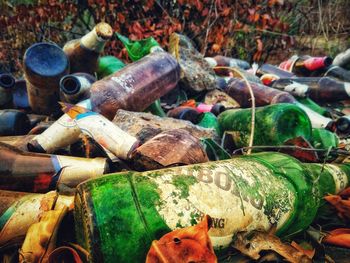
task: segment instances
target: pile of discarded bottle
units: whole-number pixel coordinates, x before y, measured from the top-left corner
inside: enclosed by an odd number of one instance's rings
[[[339,55],[334,59],[326,57],[294,56],[277,66],[266,64],[256,67],[242,60],[222,56],[204,57],[197,51],[190,39],[180,34],[171,34],[167,52],[152,38],[134,42],[114,32],[107,23],[98,23],[92,31],[80,38],[66,43],[62,49],[54,43],[35,43],[26,50],[23,60],[24,77],[18,80],[6,72],[0,75],[0,231],[0,251],[4,252],[19,247],[22,262],[32,262],[33,258],[48,257],[62,239],[77,243],[88,255],[91,262],[136,262],[144,260],[153,240],[174,229],[195,224],[208,214],[214,222],[209,234],[216,252],[227,248],[237,232],[271,228],[275,224],[279,236],[293,235],[307,228],[317,215],[322,197],[328,193],[338,193],[350,184],[350,165],[346,163],[347,149],[339,150],[339,144],[345,144],[350,132],[350,117],[346,115],[346,105],[342,102],[350,99],[350,73],[346,68],[350,63],[350,51]],[[118,37],[124,44],[132,63],[126,65],[114,56],[102,56],[105,44],[111,37]],[[28,235],[42,235],[39,225],[47,230],[47,236],[36,243],[28,240]],[[61,232],[54,228],[58,225],[67,229]],[[68,233],[71,239],[59,235],[63,232]],[[61,224],[64,219],[74,223]],[[67,219],[66,214],[75,214]]]

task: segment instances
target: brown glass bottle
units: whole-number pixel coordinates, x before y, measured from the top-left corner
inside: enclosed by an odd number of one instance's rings
[[[58,103],[59,97],[59,82],[62,76],[68,74],[69,68],[69,62],[67,57],[60,47],[54,44],[48,43],[36,43],[26,50],[24,57],[24,68],[25,78],[27,82],[27,88],[29,103],[33,111],[40,114],[50,114],[56,111],[59,107]]]
[[[294,97],[288,93],[273,89],[261,84],[250,82],[252,88],[254,93],[256,106],[263,106],[271,104],[280,103],[293,103],[296,101]],[[240,105],[240,106],[244,108],[251,107],[251,103],[249,89],[244,80],[239,79],[235,78],[231,78],[227,87],[225,88],[225,92],[237,101]]]
[[[75,39],[68,42],[64,45],[63,49],[69,59],[71,69],[70,73],[82,72],[92,74],[92,75],[96,72],[98,65],[98,59],[100,55],[104,48],[106,41],[110,39],[113,35],[113,31],[110,25],[106,23],[102,22],[94,26],[94,29],[80,39]]]
[[[276,79],[283,78],[291,78],[296,76],[292,73],[270,64],[264,64],[260,67],[259,67],[256,73],[259,77],[260,76],[267,74],[275,75]]]
[[[23,152],[12,146],[0,142],[0,190],[8,190],[30,192],[46,192],[57,188],[64,191],[74,187],[81,182],[90,178],[101,175],[107,170],[107,166],[106,159],[102,158],[97,158],[93,159],[54,155],[39,154],[35,153]]]
[[[180,78],[180,69],[179,65],[173,56],[165,52],[156,52],[148,55],[134,63],[128,65],[119,71],[105,78],[94,83],[91,89],[91,101],[93,110],[112,120],[117,110],[121,109],[133,111],[143,111],[156,100],[167,93],[175,87]]]
[[[350,99],[350,83],[338,81],[334,79],[327,77],[298,77],[300,78],[287,79],[280,79],[275,81],[272,85],[272,87],[281,90],[285,90],[291,85],[295,82],[297,83],[304,84],[306,88],[304,90],[304,95],[308,95],[311,99],[317,102],[335,102]]]

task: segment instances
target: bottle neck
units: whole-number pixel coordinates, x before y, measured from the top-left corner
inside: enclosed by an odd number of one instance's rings
[[[103,51],[106,41],[106,40],[98,36],[97,31],[96,33],[96,28],[95,28],[87,34],[81,38],[81,45],[87,49],[100,53]]]

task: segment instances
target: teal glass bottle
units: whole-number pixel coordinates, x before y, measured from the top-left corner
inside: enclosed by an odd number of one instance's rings
[[[322,164],[303,164],[291,156],[270,152],[248,155],[226,160],[145,172],[125,172],[106,176],[84,182],[78,186],[74,211],[77,239],[78,243],[88,251],[93,262],[143,262],[153,240],[174,229],[195,224],[206,214],[213,218],[213,226],[208,233],[217,252],[228,247],[237,232],[261,229],[267,230],[276,225],[278,235],[283,237],[299,232],[307,228],[316,216],[322,197],[327,193],[338,193],[349,185],[350,169],[348,165]]]

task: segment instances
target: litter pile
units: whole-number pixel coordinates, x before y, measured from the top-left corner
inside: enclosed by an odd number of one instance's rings
[[[329,57],[294,56],[277,66],[266,64],[260,66],[226,56],[202,57],[188,37],[172,33],[167,52],[152,38],[136,41],[115,33],[107,23],[100,23],[83,37],[66,43],[62,49],[54,43],[35,43],[25,51],[23,62],[23,79],[16,79],[8,73],[0,74],[0,259],[5,262],[226,262],[270,261],[311,262],[316,259],[325,262],[342,262],[350,257],[350,187],[350,143],[347,139],[350,135],[350,73],[346,68],[350,63],[350,49],[333,59]],[[133,63],[127,64],[112,56],[102,56],[105,43],[115,35],[122,41]]]

